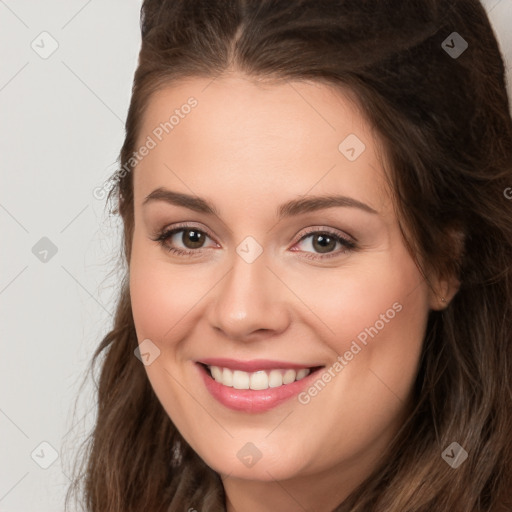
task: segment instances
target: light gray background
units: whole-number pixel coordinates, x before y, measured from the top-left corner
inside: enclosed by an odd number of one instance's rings
[[[120,272],[115,270],[119,254],[119,221],[107,215],[105,203],[92,195],[116,169],[116,159],[123,140],[125,119],[140,42],[139,27],[140,0],[66,0],[56,1],[0,0],[0,148],[2,185],[0,190],[1,254],[0,292],[2,356],[0,360],[0,512],[62,512],[74,451],[93,425],[95,400],[90,382],[79,395],[79,387],[92,354],[111,324]],[[511,84],[512,65],[512,0],[485,0],[486,5],[507,62]],[[43,262],[31,250],[45,236],[57,247],[57,253]],[[57,50],[45,60],[31,47],[32,41],[40,54],[51,49],[51,38],[39,35],[46,30],[58,44]]]

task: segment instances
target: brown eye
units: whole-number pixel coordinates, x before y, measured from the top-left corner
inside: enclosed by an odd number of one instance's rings
[[[152,240],[157,242],[168,251],[176,255],[183,256],[200,256],[204,249],[209,247],[205,244],[209,239],[211,243],[210,247],[217,245],[209,235],[205,231],[200,230],[193,226],[181,226],[173,229],[165,230]]]
[[[312,245],[315,250],[320,253],[326,253],[330,252],[335,249],[337,241],[334,237],[324,234],[315,234],[312,239]]]
[[[297,244],[298,249],[292,249],[303,253],[304,257],[312,259],[324,259],[337,256],[348,253],[355,250],[356,246],[355,242],[337,233],[331,232],[325,229],[321,230],[318,229],[307,233],[301,238]]]
[[[196,249],[201,247],[204,243],[205,239],[205,235],[201,231],[189,229],[187,230],[183,230],[182,238],[182,242],[185,247],[189,249]]]

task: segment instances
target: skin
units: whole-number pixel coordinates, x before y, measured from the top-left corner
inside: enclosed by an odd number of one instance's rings
[[[330,511],[373,471],[404,419],[417,368],[429,310],[445,307],[455,290],[446,281],[425,282],[402,240],[378,150],[378,140],[347,94],[323,84],[308,82],[258,84],[237,72],[215,79],[193,78],[162,89],[150,99],[139,134],[139,145],[192,95],[199,104],[142,159],[134,171],[134,202],[135,222],[130,267],[130,283],[133,312],[139,343],[148,338],[161,350],[158,358],[145,368],[154,391],[181,434],[205,462],[222,476],[229,511]],[[293,398],[266,413],[252,414],[230,410],[212,398],[198,374],[194,361],[213,356],[247,360],[263,358],[329,367],[350,348],[357,335],[376,322],[396,302],[403,307],[307,405]],[[283,203],[306,196],[340,194],[362,201],[378,213],[370,213],[354,207],[331,207],[278,220],[276,210]],[[153,240],[162,230],[186,221],[207,234],[202,248],[196,249],[181,231],[166,244],[196,252],[198,256],[176,256]],[[159,201],[142,202],[152,191],[160,187],[205,198],[215,206],[218,216]],[[355,250],[344,251],[339,243],[321,254],[313,234],[303,239],[307,228],[320,231],[326,228],[357,240]],[[367,147],[355,161],[349,161],[337,148],[348,134],[355,134]],[[235,250],[247,236],[252,236],[264,250],[253,263],[247,263]],[[249,441],[263,454],[255,465],[246,468],[236,454]]]

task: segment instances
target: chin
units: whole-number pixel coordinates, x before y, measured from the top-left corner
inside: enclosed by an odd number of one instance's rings
[[[297,476],[304,471],[304,454],[299,458],[290,456],[290,451],[284,452],[277,446],[273,447],[259,443],[259,448],[250,442],[246,443],[235,442],[233,447],[227,447],[223,450],[213,452],[210,447],[208,452],[197,452],[204,462],[215,471],[222,475],[227,475],[231,478],[236,478],[266,482],[270,481],[290,479]]]

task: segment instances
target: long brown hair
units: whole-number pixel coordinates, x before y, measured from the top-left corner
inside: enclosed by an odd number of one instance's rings
[[[306,80],[327,83],[350,91],[380,139],[405,241],[427,275],[457,276],[461,289],[443,312],[430,311],[411,412],[390,448],[386,461],[335,510],[339,512],[426,511],[496,512],[511,510],[512,464],[512,126],[505,84],[503,61],[485,11],[477,0],[370,1],[360,0],[144,0],[141,11],[142,44],[126,124],[126,137],[120,153],[120,171],[115,176],[109,197],[124,223],[124,259],[129,262],[133,228],[133,156],[143,114],[154,91],[187,77],[216,77],[231,69],[261,80]],[[67,494],[83,489],[83,503],[90,512],[183,511],[194,508],[203,512],[225,510],[225,497],[220,477],[200,459],[181,436],[153,392],[142,364],[133,354],[137,344],[127,278],[122,284],[113,327],[94,353],[91,370],[100,354],[103,358],[98,386],[97,421],[87,441],[82,469]],[[442,451],[456,440],[468,452],[468,459],[455,470],[442,459]]]

